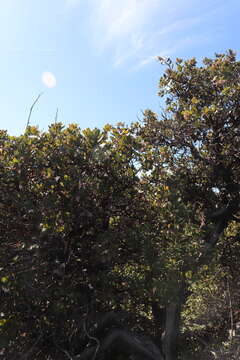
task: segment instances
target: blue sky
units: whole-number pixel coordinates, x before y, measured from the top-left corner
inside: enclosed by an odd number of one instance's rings
[[[56,109],[59,109],[58,120],[65,124],[78,123],[81,128],[92,127],[102,127],[105,123],[135,122],[143,110],[149,108],[160,113],[160,100],[157,96],[158,84],[163,68],[156,60],[156,56],[164,56],[189,58],[194,56],[198,59],[207,56],[212,57],[214,53],[225,52],[228,48],[238,51],[240,47],[240,26],[239,22],[240,0],[90,0],[0,0],[0,129],[7,129],[10,135],[18,135],[24,131],[30,107],[40,92],[44,92],[34,109],[31,118],[31,125],[38,125],[41,130],[45,130],[54,120]],[[43,83],[43,73],[46,79]]]

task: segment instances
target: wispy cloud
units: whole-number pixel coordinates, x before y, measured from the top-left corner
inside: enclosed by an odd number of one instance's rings
[[[92,22],[95,28],[100,32],[102,37],[101,42],[101,46],[106,46],[114,41],[123,39],[131,34],[135,34],[141,30],[144,25],[146,25],[153,12],[159,5],[159,0],[123,0],[119,1],[113,0],[93,0],[94,3],[92,15]]]
[[[116,67],[121,65],[125,63],[130,58],[134,57],[142,51],[144,50],[146,40],[143,34],[142,35],[132,33],[134,34],[129,35],[128,41],[120,42],[117,44],[115,44],[114,59],[114,66]]]
[[[150,55],[148,56],[142,57],[132,68],[133,71],[137,71],[145,66],[150,64],[154,62],[154,61],[158,61],[157,57],[168,57],[176,53],[182,49],[194,43],[198,43],[199,44],[203,42],[203,40],[206,44],[206,39],[203,37],[198,35],[195,35],[191,36],[187,36],[183,38],[177,42],[173,43],[173,45],[169,47],[163,48],[160,45],[157,52],[155,56]]]
[[[144,58],[137,63],[133,68],[133,70],[137,70],[157,60],[157,56],[166,56],[166,52],[162,52],[162,54],[159,54],[155,56],[149,56]]]
[[[6,51],[8,51],[10,53],[22,53],[20,52],[29,53],[52,53],[56,52],[56,49],[46,48],[33,48],[27,47],[29,48],[19,47],[10,47],[12,48],[7,48]]]
[[[91,25],[94,44],[101,51],[110,50],[113,55],[113,63],[115,67],[137,58],[146,50],[149,36],[149,25],[155,12],[159,10],[160,2],[163,10],[164,8],[164,1],[154,0],[124,0],[120,1],[110,0],[91,0],[92,5],[91,18]]]
[[[75,7],[79,6],[82,1],[83,0],[64,0],[67,7],[71,8],[75,8]]]
[[[186,29],[191,26],[195,25],[201,22],[202,18],[199,16],[200,17],[196,17],[184,18],[180,20],[175,21],[165,26],[158,31],[157,31],[155,36],[157,37],[169,34],[170,33],[171,33],[182,30],[182,29]]]
[[[198,4],[201,15],[196,16],[197,12],[188,0],[172,0],[171,4],[166,0],[89,0],[88,5],[90,12],[90,32],[95,47],[100,51],[110,51],[113,57],[113,65],[116,67],[128,63],[136,69],[139,69],[149,64],[153,61],[155,55],[159,55],[163,54],[169,56],[182,47],[188,46],[189,40],[189,31],[193,35],[194,27],[201,23],[204,17],[204,6]],[[64,0],[71,4],[80,4],[81,0]],[[190,12],[188,8],[192,8]]]

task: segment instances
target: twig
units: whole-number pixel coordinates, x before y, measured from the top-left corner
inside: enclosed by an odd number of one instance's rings
[[[58,111],[59,111],[57,107],[55,117],[55,125],[57,123],[58,117]]]
[[[91,360],[95,360],[97,353],[98,352],[100,347],[100,343],[99,339],[95,337],[90,335],[87,330],[86,325],[86,320],[88,319],[85,319],[83,326],[84,331],[89,339],[92,340],[94,340],[97,344],[94,354],[93,359]]]
[[[55,345],[58,349],[64,353],[65,353],[69,360],[73,360],[73,359],[67,351],[59,346],[59,345],[55,343]]]
[[[229,283],[229,279],[227,279],[227,288],[229,300],[229,307],[230,315],[231,329],[230,338],[230,342],[232,342],[233,336],[234,325],[233,312],[232,301],[230,287]]]
[[[44,92],[43,92],[39,94],[35,100],[30,108],[29,114],[27,122],[26,129],[27,129],[30,123],[30,120],[33,109],[36,104],[41,96],[42,96]]]
[[[28,358],[28,357],[36,346],[38,342],[39,342],[43,335],[41,334],[30,349],[28,350],[26,354],[25,354],[20,358],[23,360]]]

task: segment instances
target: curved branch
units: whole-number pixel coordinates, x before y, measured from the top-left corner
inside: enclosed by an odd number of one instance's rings
[[[92,360],[95,360],[97,353],[100,347],[100,343],[99,339],[95,337],[90,335],[87,330],[86,325],[86,319],[85,319],[83,327],[84,327],[84,330],[87,336],[90,340],[94,340],[96,343],[97,344],[96,347]]]
[[[109,311],[111,312],[103,313],[94,313],[87,315],[88,328],[88,332],[91,336],[95,336],[99,334],[103,334],[104,331],[113,327],[117,328],[121,327],[122,321],[127,319],[126,318],[130,316],[126,311]],[[86,332],[84,329],[86,319],[81,319],[79,323],[79,324],[83,329],[86,334]]]
[[[119,353],[123,353],[127,355],[132,355],[138,360],[146,359],[149,360],[163,360],[162,354],[155,344],[149,339],[142,338],[135,336],[131,333],[125,330],[119,329],[114,329],[104,338],[99,349],[99,354],[108,353],[112,353],[116,352]],[[95,347],[86,348],[81,354],[76,357],[76,359],[86,360],[90,360],[94,355],[95,351]]]

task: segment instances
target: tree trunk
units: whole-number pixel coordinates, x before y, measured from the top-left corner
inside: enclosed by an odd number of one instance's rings
[[[186,285],[183,281],[178,292],[178,296],[172,301],[168,303],[165,307],[161,307],[158,303],[154,302],[152,305],[152,311],[154,319],[155,325],[158,329],[158,336],[161,343],[160,348],[164,358],[164,360],[177,360],[177,349],[178,339],[180,331],[181,309],[187,298]]]
[[[162,339],[163,343],[163,350],[165,358],[165,360],[176,360],[177,358],[177,343],[179,334],[180,324],[180,318],[181,306],[180,302],[173,302],[166,306],[166,319],[165,332]]]

